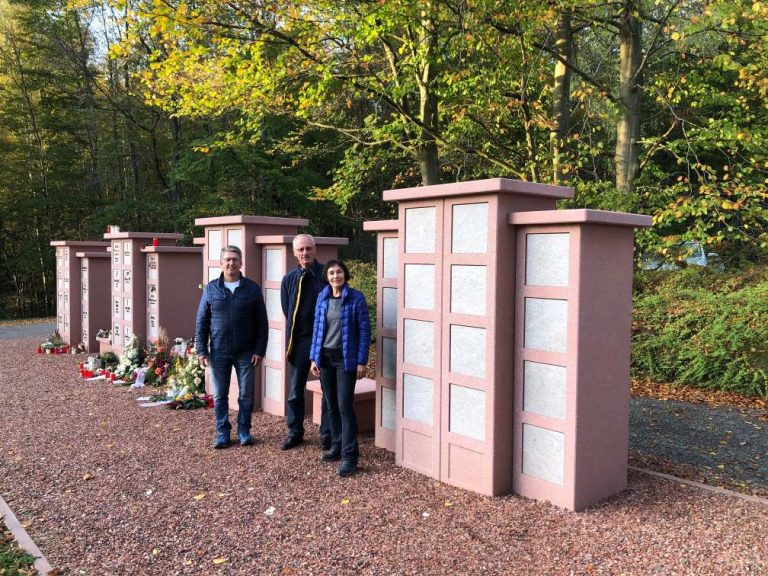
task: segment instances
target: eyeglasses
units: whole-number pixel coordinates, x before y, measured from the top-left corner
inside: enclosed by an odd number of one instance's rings
[[[239,258],[223,258],[221,261],[221,262],[226,263],[236,263],[241,261],[241,259]]]

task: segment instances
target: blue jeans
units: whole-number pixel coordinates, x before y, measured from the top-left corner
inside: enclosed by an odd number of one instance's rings
[[[312,340],[303,338],[294,342],[289,360],[290,385],[286,409],[286,420],[289,436],[303,438],[304,434],[305,404],[305,390],[311,362],[309,358],[309,353]],[[319,433],[323,446],[330,446],[330,429],[328,421],[328,407],[324,398],[321,407],[321,419]]]
[[[214,354],[210,356],[211,373],[213,382],[214,413],[217,433],[229,436],[231,431],[231,425],[229,421],[229,393],[231,373],[234,367],[237,378],[239,390],[238,403],[238,432],[250,432],[254,401],[254,389],[255,367],[250,363],[253,353],[248,352],[236,355]]]
[[[324,397],[328,403],[329,419],[332,440],[331,451],[340,453],[342,460],[348,460],[357,464],[359,456],[359,449],[357,437],[357,421],[354,406],[354,394],[357,376],[356,371],[345,372],[340,353],[329,357],[324,350],[321,360],[320,377]]]

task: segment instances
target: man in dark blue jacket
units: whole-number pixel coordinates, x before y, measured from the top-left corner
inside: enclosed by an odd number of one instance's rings
[[[311,344],[315,307],[317,296],[328,282],[323,277],[323,265],[316,261],[316,244],[314,238],[307,234],[299,234],[293,240],[293,250],[298,266],[283,277],[281,285],[281,299],[282,309],[286,319],[286,356],[288,360],[290,376],[290,387],[287,401],[286,420],[288,435],[282,446],[285,451],[301,444],[304,436],[305,396],[305,388],[308,377],[310,365],[309,353]],[[327,403],[322,401],[320,430],[321,446],[325,450],[330,448],[331,442]]]
[[[234,367],[239,389],[238,404],[238,441],[243,446],[252,444],[254,440],[250,432],[254,400],[254,388],[255,368],[261,363],[266,352],[268,337],[268,322],[265,304],[259,285],[241,274],[242,252],[237,246],[225,246],[221,252],[222,275],[216,280],[208,283],[203,292],[196,317],[196,347],[202,366],[211,366],[215,421],[217,433],[214,448],[221,449],[229,446],[231,429],[228,400],[231,374]]]

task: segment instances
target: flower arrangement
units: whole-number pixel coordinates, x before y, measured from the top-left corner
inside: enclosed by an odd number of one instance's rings
[[[97,333],[97,338],[111,338],[111,329],[99,329]]]
[[[44,352],[47,354],[68,352],[70,347],[66,346],[57,328],[53,333],[48,336],[45,342],[41,343],[37,350],[39,354]]]
[[[136,335],[133,335],[130,339],[125,348],[117,366],[114,371],[116,377],[128,383],[132,382],[141,368],[144,357],[144,352]]]
[[[172,374],[168,381],[169,385],[167,393],[167,398],[173,401],[167,407],[174,409],[191,409],[203,407],[212,407],[213,400],[211,396],[205,394],[204,377],[204,371],[195,350],[193,348],[184,360],[177,356]]]
[[[150,341],[146,356],[146,370],[144,380],[144,385],[156,387],[164,386],[170,374],[172,366],[171,358],[168,352],[167,344],[168,338],[165,330],[161,328],[159,337]]]

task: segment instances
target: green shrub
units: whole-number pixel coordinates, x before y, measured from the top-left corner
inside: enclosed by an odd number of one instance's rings
[[[639,272],[636,277],[634,304],[632,347],[632,374],[634,378],[684,384],[733,392],[745,395],[768,397],[768,276],[764,271],[750,270],[726,274],[699,267],[690,267],[683,270],[671,272]]]
[[[355,260],[349,260],[345,262],[349,270],[351,278],[349,285],[362,292],[366,299],[369,308],[372,336],[372,341],[376,342],[376,321],[377,317],[376,304],[377,277],[376,264],[363,262]]]

